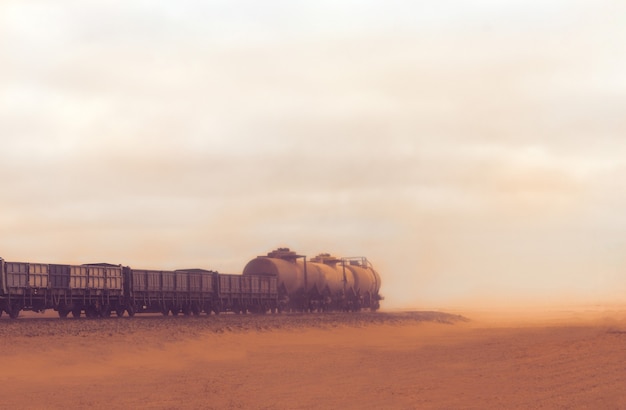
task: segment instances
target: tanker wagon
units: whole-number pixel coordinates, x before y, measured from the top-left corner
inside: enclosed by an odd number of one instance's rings
[[[307,261],[306,256],[300,255],[287,248],[280,248],[268,253],[266,256],[260,256],[250,261],[243,270],[243,275],[269,275],[277,277],[279,304],[279,310],[298,311],[323,311],[332,310],[357,311],[363,308],[368,308],[373,311],[379,309],[382,298],[379,293],[381,282],[379,274],[365,257],[335,257],[327,253],[323,253]]]

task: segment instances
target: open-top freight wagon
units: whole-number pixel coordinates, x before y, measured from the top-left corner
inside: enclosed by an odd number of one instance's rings
[[[109,264],[66,265],[16,262],[7,262],[0,258],[0,317],[4,311],[12,318],[16,318],[22,310],[41,312],[47,309],[55,309],[61,318],[68,316],[107,317],[113,312],[122,317],[125,312],[130,316],[140,313],[157,313],[177,315],[181,312],[185,315],[229,311],[239,313],[276,311],[278,307],[276,278],[268,277],[245,278],[241,275],[226,275],[204,269],[193,269],[169,271],[137,269]]]
[[[167,315],[231,312],[240,313],[262,313],[286,310],[304,311],[378,309],[381,298],[379,294],[380,278],[366,258],[335,258],[327,254],[321,254],[307,262],[307,258],[284,247],[249,261],[241,275],[220,273],[202,269],[158,270],[140,269],[105,263],[74,265],[10,262],[0,259],[0,317],[4,311],[13,319],[23,310],[39,312],[52,308],[61,316],[109,317],[114,311],[117,316],[133,316],[137,313],[160,313]]]

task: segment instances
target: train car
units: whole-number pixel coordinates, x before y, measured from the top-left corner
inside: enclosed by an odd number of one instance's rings
[[[380,277],[366,257],[337,258],[327,254],[321,254],[307,261],[305,256],[296,253],[287,248],[280,248],[269,253],[265,256],[260,256],[248,262],[243,271],[243,275],[264,275],[270,277],[276,277],[279,296],[279,308],[299,311],[348,310],[358,310],[362,308],[378,309],[382,298],[379,294],[380,286]]]
[[[200,269],[190,269],[170,271],[137,269],[125,268],[127,304],[127,310],[133,313],[161,313],[166,316],[170,314],[177,315],[181,312],[186,315],[192,314],[197,315],[203,312],[211,313],[215,297],[215,278],[216,272]]]
[[[95,264],[87,264],[82,266],[87,268],[87,288],[85,289],[88,303],[83,303],[82,307],[87,317],[94,317],[99,316],[106,317],[110,316],[112,310],[120,312],[124,306],[123,279],[123,269],[121,265],[116,265],[104,263],[99,263]]]
[[[7,313],[13,318],[17,317],[22,310],[41,312],[47,309],[55,309],[61,317],[66,317],[70,311],[76,317],[80,316],[83,311],[90,317],[110,315],[111,310],[116,308],[124,301],[122,273],[119,265],[100,264],[80,265],[67,265],[15,262],[7,262],[0,258],[0,304],[1,310]]]
[[[53,264],[47,265],[49,269],[50,292],[52,296],[46,306],[57,311],[60,317],[66,317],[71,311],[72,317],[80,317],[83,313],[88,317],[109,317],[112,311],[123,312],[124,300],[122,266],[103,263],[94,264],[74,265],[67,265]]]
[[[217,294],[218,306],[221,311],[231,311],[238,314],[243,313],[259,313],[276,312],[278,308],[277,278],[266,275],[250,275],[228,274],[218,274],[218,289]]]
[[[16,318],[22,309],[37,311],[41,311],[45,309],[50,297],[49,291],[48,274],[48,265],[36,263],[14,262],[5,261],[0,257],[0,316],[5,311],[11,318]]]
[[[245,300],[244,294],[242,292],[241,275],[231,274],[219,274],[217,277],[217,304],[219,311],[225,312],[226,311],[231,311],[237,313],[246,313]]]
[[[49,271],[52,297],[53,301],[50,307],[56,310],[60,317],[66,317],[71,312],[74,317],[79,317],[87,305],[88,307],[93,302],[92,297],[88,291],[88,285],[89,279],[87,266],[71,265],[49,264]],[[91,310],[87,309],[85,312],[91,314]]]
[[[164,312],[166,315],[169,311],[169,307],[167,307],[162,290],[162,271],[156,270],[131,269],[130,267],[124,267],[123,272],[125,280],[125,290],[126,299],[125,308],[129,316],[133,316],[137,311],[142,312]]]
[[[186,288],[183,293],[184,297],[180,308],[185,315],[193,314],[198,315],[203,312],[210,315],[212,311],[219,315],[220,310],[217,306],[217,277],[218,273],[214,271],[196,268],[188,269],[177,270],[177,279],[186,281]]]
[[[113,312],[122,317],[126,311],[130,317],[138,313],[160,313],[167,315],[231,312],[240,313],[262,313],[279,311],[284,309],[302,311],[379,309],[380,277],[366,258],[337,258],[327,254],[321,254],[309,260],[284,247],[248,262],[241,274],[224,274],[202,269],[158,270],[135,269],[107,263],[73,265],[8,262],[0,257],[0,315],[5,312],[15,319],[23,309],[39,312],[49,309],[55,309],[61,318],[71,313],[73,317],[108,317]]]

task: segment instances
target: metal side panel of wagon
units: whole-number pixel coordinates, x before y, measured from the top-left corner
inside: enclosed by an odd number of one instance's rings
[[[29,310],[37,312],[41,312],[48,308],[50,303],[48,299],[49,282],[48,279],[48,264],[16,262],[4,262],[3,264],[3,287],[5,290],[5,298],[0,308],[6,312],[13,318],[18,317],[20,310]]]
[[[242,292],[241,275],[229,274],[218,274],[218,296],[222,310],[225,311],[231,311],[238,314],[247,312],[247,307]]]
[[[177,270],[177,272],[186,272],[188,281],[188,303],[187,308],[182,311],[185,313],[191,313],[196,315],[202,312],[209,314],[214,310],[216,314],[220,312],[217,298],[215,296],[215,282],[216,272],[203,269],[193,268],[195,269],[185,269]]]

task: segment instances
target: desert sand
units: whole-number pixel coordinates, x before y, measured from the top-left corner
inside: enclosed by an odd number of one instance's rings
[[[472,312],[462,315],[433,312],[385,312],[353,314],[232,315],[166,318],[154,316],[97,320],[25,316],[17,320],[0,319],[0,385],[3,409],[38,408],[263,409],[505,409],[556,409],[561,408],[626,409],[626,310],[616,309],[579,312],[567,311],[525,317]]]

